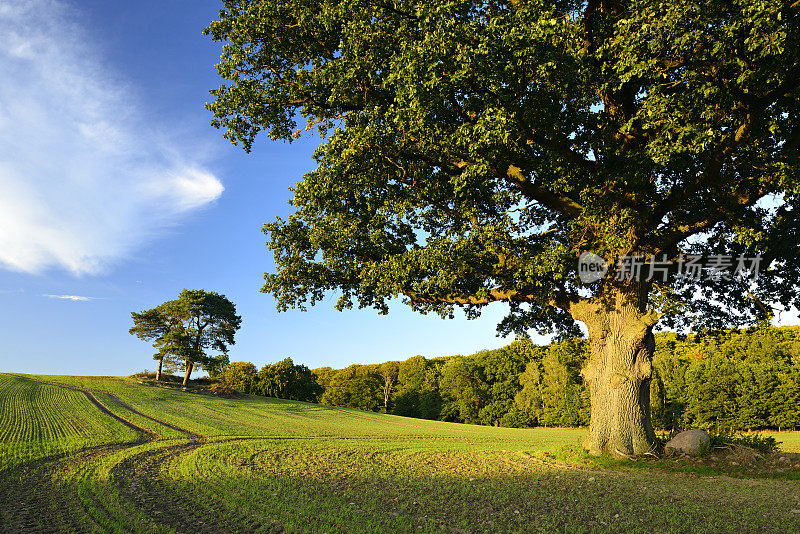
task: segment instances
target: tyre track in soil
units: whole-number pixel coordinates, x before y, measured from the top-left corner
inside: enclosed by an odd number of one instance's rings
[[[104,394],[108,396],[111,401],[120,407],[144,418],[157,423],[165,427],[185,434],[193,439],[201,441],[206,441],[205,437],[199,434],[193,432],[187,429],[182,428],[149,415],[143,413],[135,409],[120,399],[112,393],[103,391]]]
[[[3,532],[76,532],[101,530],[76,493],[59,491],[55,476],[67,466],[85,471],[90,463],[106,455],[143,444],[156,438],[157,434],[141,427],[111,411],[91,391],[62,384],[22,377],[18,379],[81,392],[97,410],[135,431],[139,438],[126,443],[90,446],[73,452],[59,453],[42,458],[10,470],[0,470],[3,482],[0,486],[0,514]],[[84,509],[85,517],[78,517],[71,511]],[[107,515],[104,507],[98,506],[101,511]]]
[[[52,455],[10,470],[0,471],[0,512],[2,532],[78,532],[103,530],[95,523],[86,507],[74,492],[66,492],[59,491],[56,475],[71,467],[77,470],[86,470],[90,463],[106,455],[141,444],[140,440],[123,444],[91,446],[75,452]],[[79,516],[74,511],[83,509],[85,516]],[[102,513],[108,514],[101,506]]]
[[[169,484],[163,477],[164,464],[210,443],[206,437],[141,412],[107,391],[87,388],[23,377],[28,380],[83,393],[98,410],[139,433],[139,440],[114,446],[95,446],[73,453],[60,454],[29,464],[20,470],[20,480],[6,492],[0,491],[0,503],[18,503],[7,522],[5,506],[0,505],[5,525],[12,525],[8,532],[85,532],[102,530],[101,526],[94,520],[86,504],[73,494],[71,498],[46,489],[54,488],[52,477],[54,471],[71,464],[83,471],[91,470],[89,463],[107,455],[160,439],[156,432],[142,427],[112,411],[97,397],[98,392],[104,394],[110,402],[129,412],[186,435],[190,441],[145,451],[129,456],[110,469],[109,480],[127,502],[152,521],[149,525],[137,524],[142,529],[169,527],[179,532],[216,533],[251,532],[265,527],[279,531],[280,527],[276,522],[265,518],[263,523],[252,517],[218,517],[213,507],[186,497]],[[96,495],[89,491],[94,510],[111,523],[118,523],[121,518],[111,513]],[[276,436],[255,436],[213,440],[217,443],[236,441],[281,439]],[[569,466],[554,464],[523,454],[527,461],[552,469],[562,469]],[[345,412],[352,416],[371,419],[336,407],[324,407],[331,410]],[[124,518],[130,523],[140,521],[128,512]],[[81,517],[67,512],[74,509],[83,510]],[[54,496],[60,500],[55,507],[52,503]],[[392,422],[404,426],[414,425]]]
[[[150,526],[166,526],[180,532],[219,534],[246,533],[259,531],[282,532],[283,528],[279,521],[263,517],[255,517],[227,510],[224,517],[220,517],[219,512],[220,508],[213,498],[209,501],[192,499],[185,494],[178,491],[162,476],[165,465],[183,455],[188,454],[206,445],[241,441],[282,439],[273,437],[244,437],[240,436],[209,441],[205,438],[175,445],[142,452],[127,458],[111,469],[110,477],[123,496],[152,520]],[[306,438],[282,438],[291,440]]]
[[[69,496],[58,491],[53,479],[53,473],[68,466],[83,473],[91,470],[91,463],[111,454],[160,439],[156,432],[142,427],[112,411],[96,396],[97,392],[107,396],[108,400],[121,408],[165,427],[185,434],[190,441],[145,451],[129,456],[110,469],[109,480],[128,503],[151,520],[150,524],[143,524],[129,512],[124,514],[128,524],[135,523],[139,529],[171,528],[179,532],[216,533],[250,532],[266,528],[280,532],[281,528],[274,520],[229,515],[223,520],[211,506],[192,500],[179,492],[163,478],[163,469],[168,462],[196,450],[210,442],[206,437],[140,412],[108,391],[85,388],[23,377],[28,380],[83,393],[98,410],[137,432],[140,439],[122,444],[93,446],[76,452],[59,454],[44,458],[3,474],[6,480],[17,478],[13,486],[0,485],[0,515],[4,532],[88,532],[103,531],[102,527],[92,516],[87,505],[72,491]],[[119,524],[120,516],[109,511],[99,498],[90,491],[89,496],[94,510],[112,524]],[[552,469],[590,470],[545,461],[523,453],[523,458],[529,462]],[[253,436],[214,440],[213,444],[236,441],[282,439],[276,436]],[[71,513],[72,510],[82,510],[82,514]]]
[[[60,491],[54,475],[61,471],[72,473],[89,471],[92,463],[106,456],[160,439],[158,433],[140,426],[112,411],[97,396],[98,390],[24,377],[17,378],[80,392],[101,412],[137,432],[139,438],[127,443],[91,446],[74,452],[55,454],[7,471],[0,470],[2,480],[10,483],[0,483],[0,516],[2,520],[0,532],[96,532],[104,530],[93,518],[87,506],[74,491]],[[186,435],[191,442],[144,452],[132,456],[111,469],[113,475],[109,479],[116,484],[122,496],[141,511],[154,518],[153,527],[160,524],[182,531],[220,532],[227,531],[216,526],[212,529],[204,528],[207,522],[193,514],[187,514],[169,505],[179,497],[161,481],[161,465],[177,453],[182,454],[204,445],[207,441],[203,436],[138,411],[109,392],[101,391],[111,402],[130,412]],[[88,492],[95,511],[115,523],[114,516],[94,493]],[[155,499],[140,492],[141,487],[152,488],[159,498]],[[196,503],[186,503],[186,511],[196,507]],[[144,468],[136,468],[136,462],[142,462]],[[75,514],[73,510],[82,510],[83,514]]]
[[[130,513],[126,514],[128,521],[143,529],[162,527],[172,528],[179,532],[220,533],[253,532],[265,526],[256,518],[243,516],[235,517],[236,524],[232,526],[230,515],[223,521],[213,508],[187,498],[175,491],[163,477],[163,469],[165,464],[181,455],[189,453],[209,443],[207,437],[140,412],[110,392],[33,379],[25,378],[32,381],[81,392],[102,412],[140,433],[140,440],[105,450],[108,454],[160,439],[156,432],[144,428],[111,411],[95,394],[102,393],[114,404],[139,416],[186,435],[191,441],[140,452],[126,458],[109,470],[109,481],[115,485],[121,496],[140,512],[151,519],[150,525],[143,525]],[[27,532],[80,532],[101,530],[84,505],[73,501],[72,506],[83,506],[86,517],[72,523],[62,523],[60,527],[36,531],[23,529]],[[119,517],[114,517],[94,494],[89,494],[96,509],[113,523],[118,523]],[[265,436],[241,437],[214,440],[214,443],[265,439]],[[52,459],[50,469],[63,465],[65,459],[72,458],[68,453]],[[277,522],[265,519],[267,527],[276,531],[282,530]],[[41,477],[34,477],[33,485],[41,484]],[[48,472],[45,468],[42,474],[47,478]],[[87,525],[85,518],[92,519]],[[33,505],[30,509],[41,508]]]
[[[125,498],[136,505],[139,510],[152,519],[152,526],[161,525],[172,528],[179,532],[208,533],[223,533],[246,532],[240,524],[232,525],[229,518],[224,521],[202,503],[188,498],[167,483],[162,475],[164,467],[168,462],[202,447],[206,442],[194,441],[142,453],[129,457],[112,468],[110,477]]]
[[[140,412],[110,392],[100,390],[115,404],[131,412],[165,427],[186,434],[191,442],[141,452],[129,457],[111,468],[109,478],[116,485],[123,497],[152,520],[151,527],[168,526],[180,532],[200,532],[217,533],[244,532],[239,528],[229,530],[230,526],[216,520],[212,510],[201,510],[202,504],[187,499],[176,492],[163,479],[163,466],[170,460],[191,452],[207,444],[209,440],[204,436]]]
[[[223,521],[213,508],[189,499],[175,491],[162,477],[164,464],[181,455],[189,453],[209,443],[209,438],[138,411],[108,391],[75,387],[52,382],[38,381],[52,385],[80,391],[88,395],[93,403],[104,412],[123,422],[149,434],[153,438],[145,441],[157,440],[157,434],[138,426],[111,412],[95,397],[94,392],[102,392],[112,402],[126,410],[171,429],[186,434],[190,442],[146,451],[133,455],[111,468],[109,479],[113,482],[125,499],[134,504],[137,509],[152,519],[151,527],[167,526],[179,532],[220,533],[254,532],[267,526],[270,531],[281,532],[282,528],[278,521],[265,519],[263,523],[257,518],[241,515],[235,525],[230,524],[230,515]],[[213,440],[213,444],[239,441],[259,440],[310,439],[305,437],[251,436],[240,436]]]
[[[18,379],[36,383],[48,385],[82,393],[96,408],[104,414],[114,419],[137,432],[141,437],[134,443],[138,444],[153,440],[158,438],[158,434],[153,431],[144,428],[123,417],[112,411],[95,396],[95,390],[54,382],[17,376]],[[130,411],[144,417],[152,419],[130,408]],[[102,392],[112,398],[116,398],[114,395],[107,392]]]
[[[209,442],[206,437],[140,412],[110,392],[33,379],[24,379],[83,393],[98,410],[139,433],[139,440],[114,446],[96,446],[73,453],[60,454],[20,468],[20,480],[0,495],[3,503],[16,503],[11,511],[0,505],[4,525],[11,525],[7,532],[88,532],[102,530],[101,525],[93,518],[88,506],[73,492],[68,496],[57,491],[52,477],[53,473],[68,466],[85,472],[91,470],[90,463],[110,454],[160,439],[156,432],[142,427],[112,411],[96,396],[101,392],[112,403],[128,411],[165,427],[185,434],[190,441],[145,451],[129,456],[110,469],[109,479],[129,506],[122,505],[121,509],[133,508],[150,519],[151,524],[141,524],[132,512],[123,513],[124,518],[109,511],[99,498],[90,491],[88,496],[95,514],[99,514],[112,524],[119,524],[120,518],[142,529],[171,528],[179,532],[217,533],[250,532],[266,527],[279,532],[282,528],[273,520],[231,515],[224,519],[218,516],[213,507],[186,497],[169,484],[163,476],[165,463],[196,450]],[[250,440],[275,439],[279,437],[256,436],[214,440],[215,443]],[[82,514],[73,514],[69,510],[82,510]]]

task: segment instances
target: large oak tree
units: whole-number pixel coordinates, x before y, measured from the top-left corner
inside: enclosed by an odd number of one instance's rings
[[[449,316],[460,306],[472,318],[490,303],[507,302],[509,312],[498,330],[575,333],[577,320],[586,324],[592,352],[582,372],[592,392],[589,450],[627,456],[651,451],[655,444],[648,406],[654,326],[747,324],[769,315],[771,304],[797,305],[799,152],[800,142],[800,4],[795,0],[701,0],[694,2],[599,0],[565,1],[351,0],[227,0],[219,18],[205,30],[224,45],[217,71],[227,81],[213,92],[213,124],[249,152],[259,132],[287,142],[313,129],[324,139],[315,155],[317,166],[293,188],[293,215],[264,225],[277,263],[262,289],[276,296],[279,309],[312,305],[329,292],[339,291],[338,309],[371,306],[383,313],[399,298],[416,310]],[[725,276],[693,282],[670,272],[667,280],[617,280],[614,267],[620,258],[634,254],[676,257],[680,253],[764,256],[757,281]],[[576,258],[588,249],[609,260],[609,275],[593,285],[579,283]]]

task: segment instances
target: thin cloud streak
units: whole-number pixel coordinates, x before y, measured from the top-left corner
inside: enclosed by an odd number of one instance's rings
[[[96,300],[100,300],[95,297],[82,296],[72,295],[62,295],[44,294],[41,296],[49,298],[73,301],[80,301],[82,302]]]
[[[224,189],[220,181],[199,163],[186,158],[184,149],[156,128],[145,124],[143,105],[136,105],[135,90],[127,86],[93,51],[98,48],[84,29],[74,22],[69,6],[57,0],[3,0],[0,10],[0,130],[0,268],[31,273],[58,266],[78,275],[103,273],[190,212],[209,205],[219,198]]]

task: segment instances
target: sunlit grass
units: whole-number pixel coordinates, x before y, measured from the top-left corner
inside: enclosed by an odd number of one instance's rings
[[[140,384],[121,378],[0,375],[0,457],[2,473],[0,491],[13,498],[0,505],[1,524],[66,531],[171,532],[232,530],[238,532],[680,532],[784,532],[800,530],[800,493],[796,481],[766,479],[697,466],[674,466],[666,462],[620,462],[586,456],[579,445],[587,433],[582,429],[508,429],[437,422],[258,397],[227,399]],[[35,381],[53,382],[92,391],[97,401],[125,422],[106,415],[81,392]],[[789,451],[800,442],[800,434],[782,433],[778,438]],[[36,460],[55,453],[68,453],[62,459],[36,464]],[[36,513],[22,513],[8,503],[15,499]]]

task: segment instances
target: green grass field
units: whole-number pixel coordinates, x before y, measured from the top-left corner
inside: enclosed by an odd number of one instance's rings
[[[800,485],[796,471],[767,477],[673,465],[667,461],[629,464],[590,459],[579,450],[585,431],[576,429],[506,429],[435,422],[258,397],[227,399],[144,385],[131,379],[0,374],[0,532],[19,532],[579,532],[800,532]],[[800,433],[781,433],[784,450],[800,451]]]

